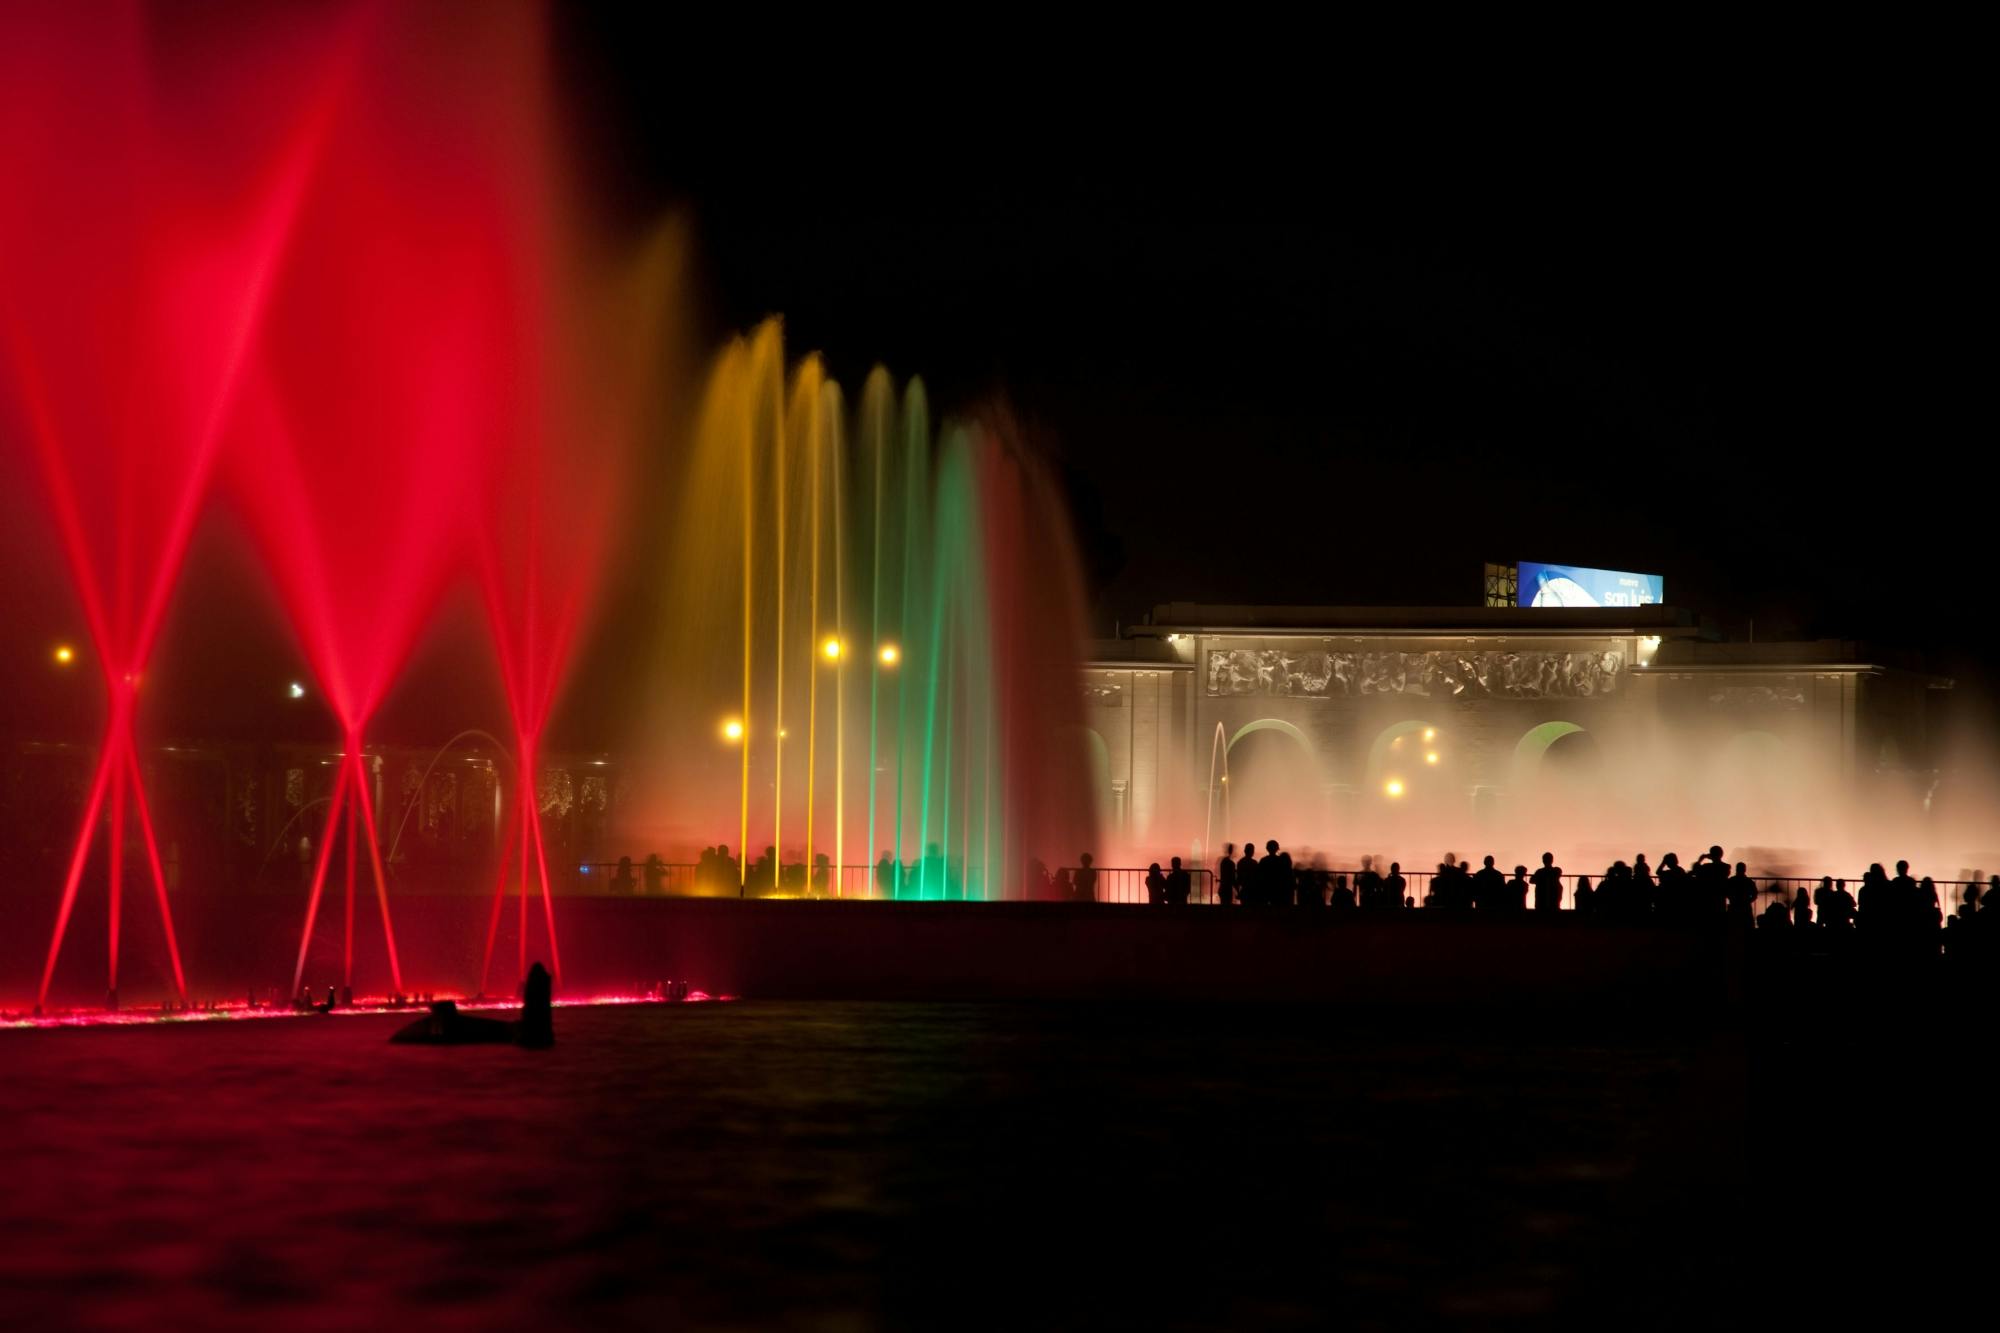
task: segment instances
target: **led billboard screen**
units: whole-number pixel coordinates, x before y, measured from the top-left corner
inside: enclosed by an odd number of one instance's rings
[[[1569,566],[1522,562],[1519,566],[1518,605],[1522,607],[1628,607],[1654,605],[1663,603],[1663,576]]]

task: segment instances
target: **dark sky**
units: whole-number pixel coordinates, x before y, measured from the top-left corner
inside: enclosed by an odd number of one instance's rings
[[[1669,594],[1736,635],[1876,636],[1949,654],[1977,640],[1965,612],[1987,544],[1959,451],[1983,452],[1985,435],[1955,409],[1975,359],[1971,185],[1952,168],[1945,126],[1923,109],[1804,99],[1767,77],[1757,98],[1725,103],[1713,86],[1664,91],[1643,115],[1589,98],[1517,120],[1518,89],[1414,115],[1415,91],[1358,115],[1350,104],[1270,95],[1251,74],[1214,84],[1100,85],[1073,97],[1020,75],[990,107],[978,75],[817,97],[773,73],[774,98],[661,63],[631,18],[571,11],[561,35],[603,181],[633,215],[675,206],[692,214],[711,336],[783,312],[794,349],[819,349],[852,382],[874,361],[924,375],[947,408],[1001,393],[1051,438],[1065,467],[1104,626],[1163,600],[1464,603],[1477,598],[1480,561],[1534,559],[1664,573]]]
[[[876,362],[924,376],[944,411],[1003,397],[1055,452],[1077,521],[1099,633],[1161,601],[1475,604],[1481,561],[1533,559],[1662,573],[1669,595],[1733,635],[1855,637],[1919,651],[1963,679],[1985,675],[1993,637],[1977,600],[1991,559],[1983,481],[1993,434],[1983,394],[1990,287],[1978,193],[1946,88],[1909,96],[1863,80],[1807,90],[1752,70],[1754,95],[1682,78],[1618,94],[1619,69],[1587,91],[1520,82],[1444,93],[1419,82],[1324,93],[1336,71],[1201,62],[1045,67],[1009,56],[830,49],[816,65],[670,28],[663,7],[574,6],[555,9],[558,76],[578,153],[609,212],[635,230],[672,211],[691,223],[698,337],[707,345],[782,313],[793,351],[818,350],[851,386]],[[274,605],[239,573],[250,559],[226,533],[204,530],[162,649],[161,676],[213,683],[225,702],[301,666]],[[43,639],[75,619],[27,497],[0,497],[21,635],[6,708],[34,732],[49,730]],[[385,731],[491,719],[499,703],[455,686],[392,695]],[[431,635],[410,676],[451,681],[449,657],[489,675],[472,612],[459,606],[460,635]],[[615,608],[585,659],[617,681],[622,642]],[[564,710],[575,744],[615,743],[619,720]],[[198,708],[185,725],[207,731],[235,710]],[[622,605],[646,603],[635,560]]]

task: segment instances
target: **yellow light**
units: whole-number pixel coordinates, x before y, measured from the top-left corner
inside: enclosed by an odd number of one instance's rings
[[[1385,794],[1391,798],[1398,798],[1404,793],[1404,784],[1400,779],[1392,778],[1385,785]]]
[[[829,637],[822,644],[822,653],[830,661],[837,661],[844,655],[844,646],[837,637]]]
[[[721,730],[724,739],[732,742],[740,741],[744,734],[744,728],[740,720],[732,718],[723,722]]]
[[[780,739],[784,739],[788,737],[788,731],[784,729],[780,729],[778,735]]]
[[[68,644],[56,646],[53,655],[55,662],[61,665],[68,665],[72,663],[75,655],[73,650]]]
[[[1423,732],[1423,739],[1427,742],[1435,739],[1436,732],[1434,728],[1426,728]]]
[[[1439,756],[1437,752],[1433,751],[1426,754],[1425,758],[1426,764],[1434,765],[1439,762]]]
[[[888,666],[895,666],[900,658],[899,650],[895,644],[886,644],[881,647],[879,654],[879,659],[882,664]]]

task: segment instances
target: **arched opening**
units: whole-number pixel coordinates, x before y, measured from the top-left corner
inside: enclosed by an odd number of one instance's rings
[[[1407,805],[1424,793],[1434,794],[1463,784],[1462,769],[1449,729],[1434,721],[1410,719],[1391,724],[1378,733],[1369,750],[1364,789],[1377,797]]]
[[[1515,786],[1527,785],[1544,778],[1588,778],[1597,771],[1601,758],[1594,736],[1578,724],[1564,720],[1554,720],[1537,725],[1526,732],[1517,743],[1513,755],[1512,776]]]
[[[1089,787],[1099,828],[1109,828],[1114,813],[1109,750],[1107,743],[1101,734],[1092,728],[1083,728],[1083,739],[1085,750]]]
[[[1323,780],[1317,756],[1308,737],[1293,724],[1277,719],[1261,719],[1239,728],[1228,744],[1229,813],[1235,827],[1215,830],[1216,844],[1250,839],[1261,845],[1272,837],[1289,846],[1308,843],[1325,836]]]

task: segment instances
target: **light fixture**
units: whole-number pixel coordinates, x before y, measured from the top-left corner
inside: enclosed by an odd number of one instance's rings
[[[740,720],[732,718],[722,722],[721,733],[724,739],[731,742],[736,742],[742,740],[744,733],[744,726]]]
[[[839,661],[844,654],[844,646],[838,637],[828,637],[823,643],[821,649],[823,656],[830,661]]]
[[[1405,791],[1403,782],[1397,778],[1391,778],[1386,783],[1384,789],[1386,795],[1391,798],[1400,798]]]
[[[881,663],[886,666],[893,666],[897,664],[900,658],[900,652],[895,644],[885,644],[880,648],[878,656]]]
[[[305,688],[301,682],[293,681],[288,685],[287,692],[289,697],[295,700],[304,698],[306,692]]]

